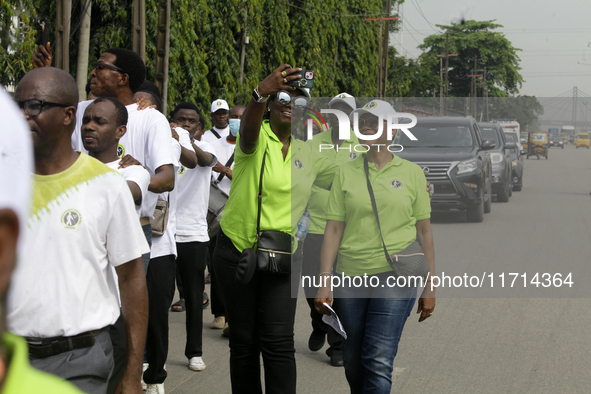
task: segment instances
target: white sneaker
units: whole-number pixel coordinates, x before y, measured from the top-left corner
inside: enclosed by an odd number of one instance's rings
[[[144,381],[143,376],[143,374],[147,369],[149,365],[148,363],[143,363],[142,373],[141,382],[142,387],[143,391],[146,391],[147,389],[147,385]]]
[[[225,324],[225,317],[223,316],[218,316],[212,321],[210,325],[210,329],[223,329]]]
[[[195,371],[201,371],[207,368],[201,357],[194,357],[189,360],[189,369]]]
[[[162,384],[148,384],[147,387],[146,394],[165,394],[164,385]]]

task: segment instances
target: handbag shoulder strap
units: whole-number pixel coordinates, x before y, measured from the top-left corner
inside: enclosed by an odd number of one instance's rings
[[[230,167],[232,165],[234,158],[234,153],[232,153],[232,154],[224,166],[226,167]],[[221,173],[218,177],[216,181],[218,184],[224,178],[225,174],[223,173]]]
[[[260,232],[260,223],[262,204],[262,194],[263,176],[266,158],[266,149],[263,156],[263,158],[261,168],[259,183],[259,188],[257,197],[258,201],[257,220],[257,224],[256,233],[257,239],[258,239]]]
[[[377,223],[385,255],[388,262],[390,265],[394,264],[387,250],[384,240],[380,224],[375,198],[372,187],[370,182],[369,173],[369,169],[367,156],[365,154],[364,159],[364,169],[366,177],[368,191],[370,196],[371,201],[373,210]]]
[[[211,130],[210,128],[210,130],[214,136],[218,139],[222,138],[221,137],[219,133],[213,129],[213,126]]]

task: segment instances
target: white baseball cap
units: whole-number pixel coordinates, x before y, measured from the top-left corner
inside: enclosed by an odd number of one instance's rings
[[[337,103],[342,102],[346,104],[352,108],[354,111],[357,107],[356,106],[356,102],[355,97],[347,93],[341,93],[337,95],[328,103],[329,108],[332,108],[332,104],[333,105]]]
[[[383,120],[385,120],[389,117],[396,113],[395,109],[388,102],[381,100],[372,100],[366,104],[361,108],[355,109],[350,115],[350,119],[353,120],[354,118],[354,114],[357,113],[360,118],[364,113],[369,113],[375,116],[382,116]],[[393,123],[397,123],[397,118],[394,118]]]
[[[213,113],[220,109],[227,110],[229,111],[229,107],[227,102],[225,100],[221,99],[217,99],[213,101],[211,105],[211,113]]]
[[[4,90],[0,87],[0,116],[3,122],[3,127],[0,127],[0,209],[10,209],[14,211],[18,218],[21,230],[21,236],[19,236],[19,253],[22,248],[22,241],[26,222],[29,214],[31,199],[31,190],[33,166],[31,131],[23,115],[12,99]]]
[[[310,99],[311,97],[310,93],[310,89],[308,88],[296,88],[300,91],[306,96],[306,98]]]

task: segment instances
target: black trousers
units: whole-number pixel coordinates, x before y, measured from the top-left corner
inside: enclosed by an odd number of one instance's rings
[[[318,289],[314,287],[310,287],[306,286],[304,289],[308,304],[310,307],[310,314],[313,330],[326,333],[327,337],[327,341],[330,346],[326,353],[330,356],[334,354],[342,354],[342,337],[333,328],[322,321],[322,314],[316,311],[314,304],[315,297]],[[304,243],[302,269],[302,276],[308,276],[311,278],[317,277],[320,272],[320,254],[323,241],[323,234],[308,234]],[[338,300],[334,299],[332,307],[338,312]]]
[[[265,393],[292,394],[296,392],[296,371],[294,337],[294,323],[297,298],[291,298],[291,275],[280,276],[257,271],[248,285],[240,285],[235,282],[235,271],[241,253],[235,247],[230,239],[220,230],[214,255],[213,266],[221,285],[227,314],[232,326],[230,333],[230,367],[232,390],[234,394],[242,393],[249,394],[262,393],[260,363],[261,353],[263,358],[265,383]]]
[[[122,313],[117,320],[109,329],[109,333],[113,347],[114,368],[108,383],[107,394],[113,394],[119,382],[122,378],[126,367],[128,349],[127,348],[126,326]]]
[[[203,302],[203,293],[205,284],[204,275],[208,254],[208,246],[209,242],[195,242],[177,243],[177,255],[176,264],[181,278],[183,291],[186,305],[186,340],[185,355],[188,359],[202,356]]]
[[[211,312],[215,317],[224,316],[226,315],[225,310],[222,294],[222,290],[214,268],[213,267],[213,254],[215,250],[215,246],[217,241],[217,236],[210,240],[209,250],[210,256],[209,271],[211,275],[210,297],[211,301]]]
[[[169,332],[168,317],[174,294],[175,268],[175,255],[169,255],[151,259],[148,267],[147,284],[149,303],[149,313],[146,346],[147,361],[149,365],[148,369],[144,372],[144,381],[148,384],[154,384],[163,383],[166,378],[167,373],[164,368],[168,353],[169,337]]]

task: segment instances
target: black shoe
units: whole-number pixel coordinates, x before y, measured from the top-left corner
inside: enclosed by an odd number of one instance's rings
[[[342,354],[333,354],[330,358],[330,364],[333,366],[337,367],[341,367],[344,365],[343,360]]]
[[[308,346],[311,351],[317,351],[319,350],[324,346],[326,333],[319,331],[314,330],[311,334],[309,338]]]
[[[203,295],[203,309],[207,308],[208,307],[210,302],[209,299],[209,298],[206,292],[204,292]]]

